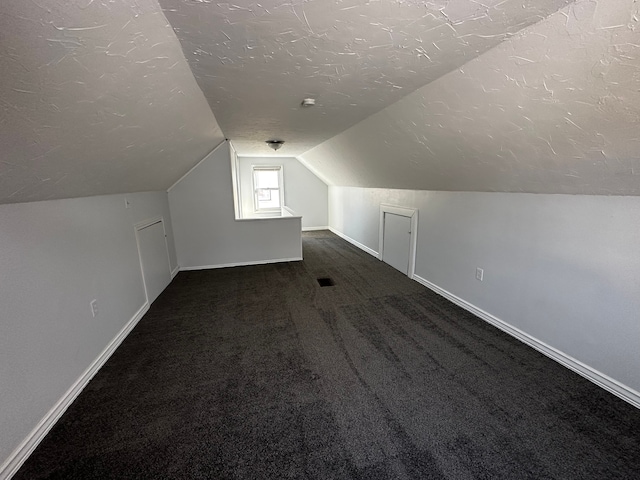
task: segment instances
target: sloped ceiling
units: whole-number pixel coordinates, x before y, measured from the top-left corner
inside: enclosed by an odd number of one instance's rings
[[[224,138],[184,58],[180,44],[155,0],[92,1],[2,0],[0,4],[0,203],[8,203],[124,192],[166,189]]]
[[[640,5],[633,0],[578,1],[545,20],[524,30],[492,50],[422,88],[303,155],[301,159],[332,184],[374,187],[450,190],[619,195],[640,195]]]
[[[263,140],[280,137],[287,142],[278,155],[296,155],[330,184],[422,189],[640,195],[639,130],[640,109],[639,8],[635,0],[432,0],[279,0],[224,2],[192,0],[4,0],[0,4],[0,203],[137,191],[166,189],[226,136],[233,140],[241,155],[269,155]],[[298,104],[306,96],[317,98],[317,106],[306,110]]]
[[[226,136],[232,139],[240,155],[268,155],[273,153],[263,142],[274,137],[287,141],[278,154],[293,156],[304,152],[492,48],[521,29],[538,21],[568,4],[570,0],[374,0],[274,0],[222,2],[203,0],[159,0],[183,47],[185,55]],[[304,97],[315,97],[318,106],[304,109],[299,105]]]

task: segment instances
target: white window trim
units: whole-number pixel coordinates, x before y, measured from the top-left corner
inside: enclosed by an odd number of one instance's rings
[[[229,141],[231,167],[232,183],[232,188],[234,204],[234,212],[236,220],[241,219],[243,215],[242,202],[242,194],[239,173],[240,170],[237,152],[231,141]]]
[[[283,165],[252,165],[252,185],[253,191],[254,213],[279,212],[284,206],[284,193],[283,170]],[[280,207],[266,208],[259,208],[256,185],[255,172],[261,170],[278,170],[278,176]]]

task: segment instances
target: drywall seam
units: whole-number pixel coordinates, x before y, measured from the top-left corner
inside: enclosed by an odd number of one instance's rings
[[[302,227],[302,231],[304,232],[307,231],[313,231],[330,230],[330,227],[328,226],[318,226],[316,227]]]
[[[150,305],[146,302],[141,307],[85,371],[42,419],[31,432],[0,467],[0,480],[8,480],[15,474],[55,424],[104,364],[133,329],[148,310]]]
[[[301,261],[304,259],[301,257],[295,257],[289,258],[274,259],[254,261],[240,262],[229,263],[225,264],[209,265],[196,266],[184,267],[180,267],[180,271],[188,271],[201,270],[214,269],[234,267],[243,266],[264,265],[265,264],[280,263],[296,261]]]
[[[555,348],[483,310],[425,279],[414,273],[413,279],[419,283],[444,297],[464,309],[536,350],[560,364],[568,368],[634,406],[640,409],[640,393]]]
[[[379,253],[363,244],[349,237],[343,233],[329,226],[329,230],[333,233],[337,235],[348,242],[361,249],[373,256],[379,261],[380,257]]]
[[[169,192],[176,186],[194,170],[202,163],[211,155],[221,146],[225,144],[228,141],[225,139],[216,146],[207,154],[195,165],[190,169],[173,184],[166,190]]]

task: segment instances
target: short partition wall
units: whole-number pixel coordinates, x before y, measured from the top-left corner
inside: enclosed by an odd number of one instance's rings
[[[301,216],[284,216],[261,218],[237,218],[237,206],[234,201],[234,188],[236,180],[232,174],[233,154],[229,142],[223,142],[186,175],[169,189],[169,202],[180,270],[188,270],[302,260],[301,229]]]
[[[205,258],[214,260],[208,262],[203,258],[202,262],[193,261],[188,263],[181,263],[180,270],[185,271],[239,266],[254,265],[302,260],[301,217],[295,216],[283,217],[268,218],[251,218],[235,220],[234,230],[237,236],[234,241],[225,241],[224,250],[217,252],[213,251]]]

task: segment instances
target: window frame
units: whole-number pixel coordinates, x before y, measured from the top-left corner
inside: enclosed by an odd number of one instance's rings
[[[284,206],[284,195],[283,172],[283,165],[252,165],[252,183],[253,193],[254,213],[269,213],[281,211]],[[270,191],[278,190],[279,200],[279,206],[275,207],[261,208],[259,205],[257,184],[256,177],[256,172],[260,171],[277,171],[278,175],[278,188],[269,188]]]

